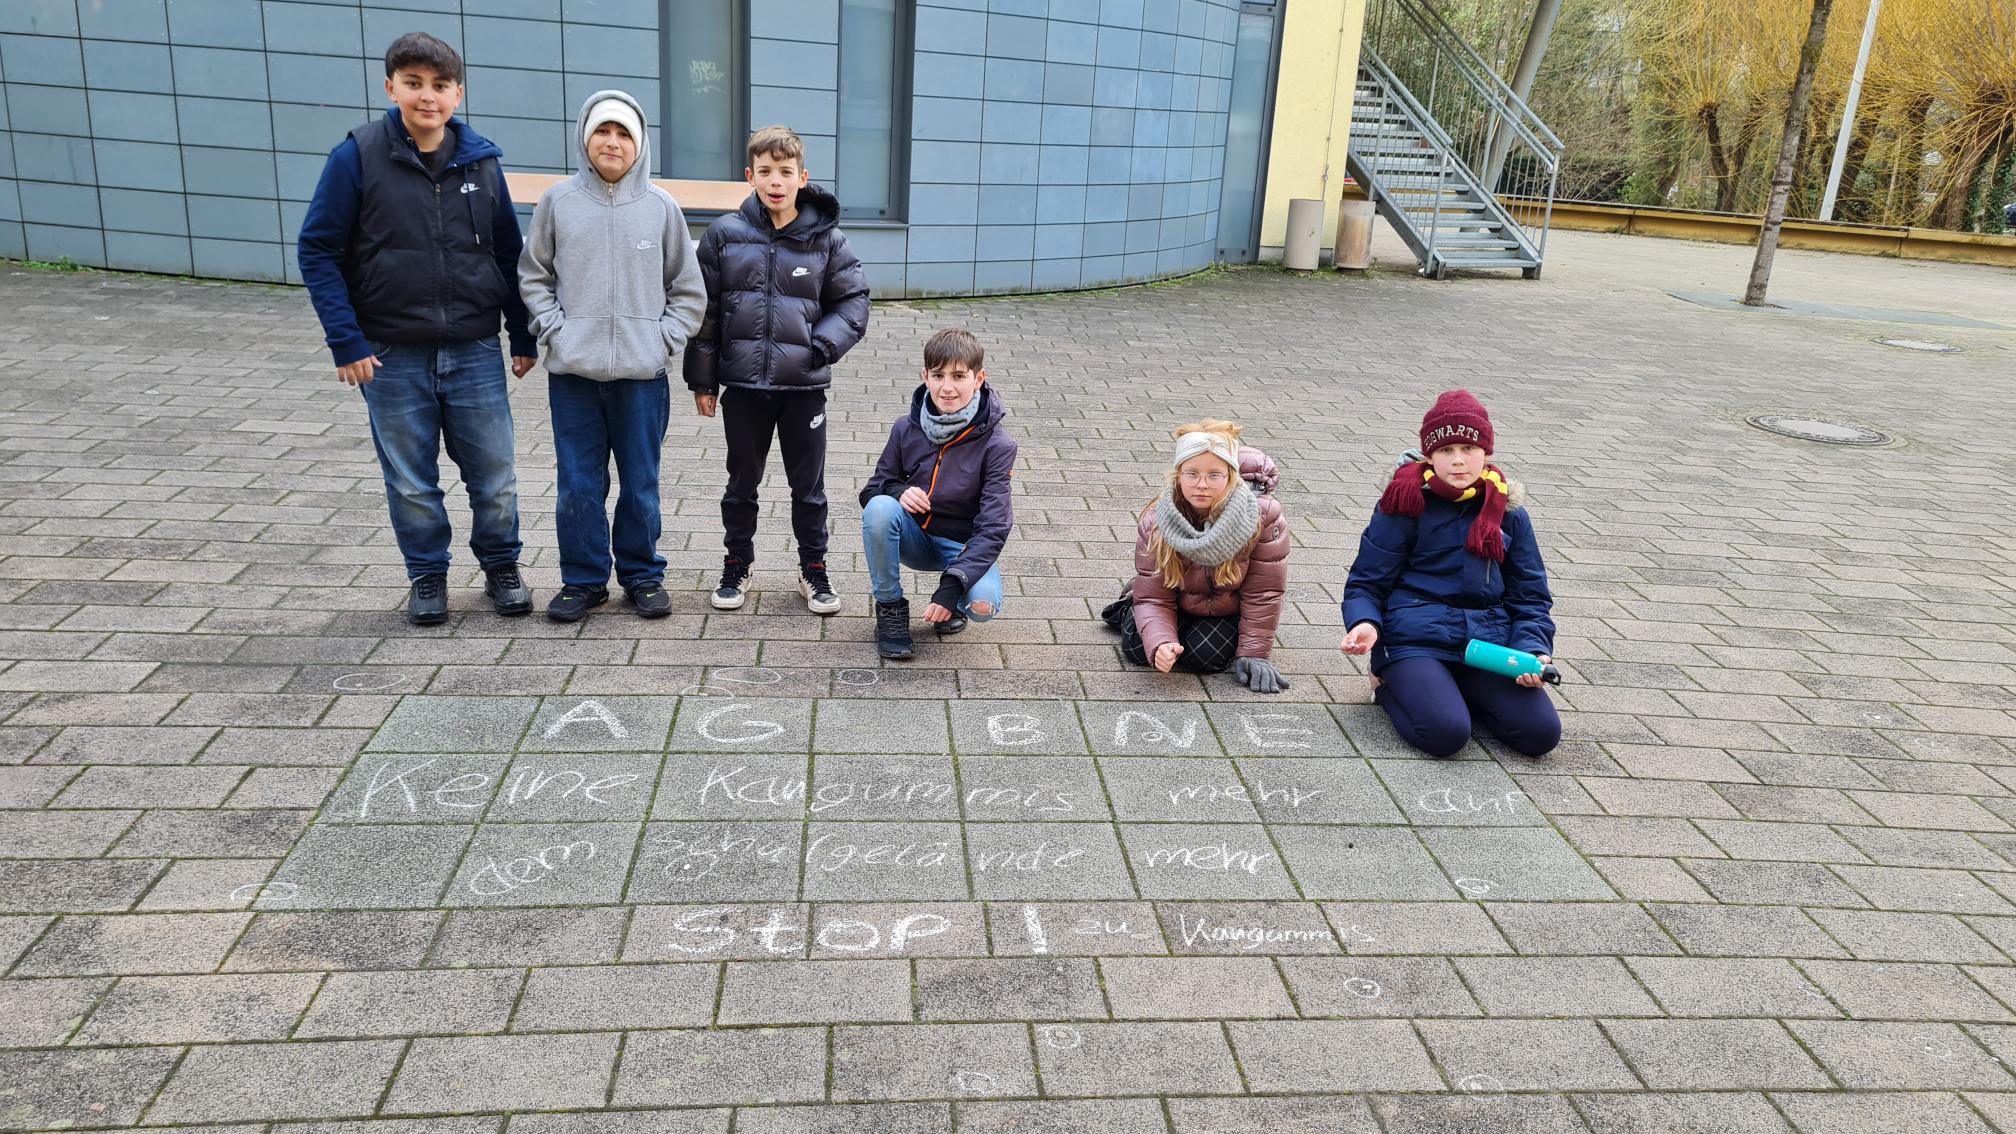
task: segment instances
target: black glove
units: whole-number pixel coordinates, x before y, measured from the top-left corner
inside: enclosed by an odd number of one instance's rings
[[[1233,674],[1236,681],[1257,693],[1276,694],[1290,687],[1290,683],[1269,660],[1258,658],[1242,658],[1235,659]]]
[[[957,576],[950,573],[943,573],[938,586],[931,596],[930,602],[956,612],[958,602],[965,592],[964,582]]]

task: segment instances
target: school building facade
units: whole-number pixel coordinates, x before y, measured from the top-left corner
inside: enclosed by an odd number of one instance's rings
[[[382,50],[399,33],[424,29],[458,47],[469,69],[462,117],[501,146],[513,174],[565,174],[578,162],[572,131],[583,97],[604,86],[628,90],[650,109],[654,176],[699,185],[689,206],[698,229],[713,215],[704,204],[737,196],[748,129],[783,122],[805,137],[812,176],[837,191],[850,237],[881,297],[1015,293],[1096,287],[1165,278],[1278,249],[1289,197],[1336,197],[1365,0],[4,0],[0,15],[0,257],[234,279],[299,282],[292,242],[328,151],[353,127],[384,111]]]

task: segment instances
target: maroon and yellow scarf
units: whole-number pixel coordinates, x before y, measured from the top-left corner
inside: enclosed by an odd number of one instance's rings
[[[1496,466],[1488,465],[1475,481],[1466,488],[1457,489],[1438,478],[1429,462],[1416,462],[1399,466],[1379,501],[1379,509],[1390,514],[1419,517],[1425,509],[1425,491],[1431,491],[1443,499],[1459,503],[1483,496],[1482,508],[1467,534],[1466,547],[1471,553],[1500,562],[1506,557],[1501,525],[1509,502],[1508,488],[1502,473]]]

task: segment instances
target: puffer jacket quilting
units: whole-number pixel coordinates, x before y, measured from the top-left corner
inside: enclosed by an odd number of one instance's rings
[[[1138,520],[1132,612],[1145,650],[1150,657],[1161,644],[1178,642],[1177,611],[1205,617],[1239,615],[1238,657],[1269,659],[1281,613],[1288,573],[1286,561],[1291,541],[1280,504],[1272,495],[1261,495],[1255,540],[1241,554],[1248,564],[1240,583],[1227,589],[1212,584],[1212,568],[1186,562],[1181,586],[1173,591],[1162,583],[1151,546],[1157,526],[1154,504],[1142,512]],[[1267,492],[1279,480],[1273,461],[1256,449],[1242,446],[1240,476],[1257,492]]]

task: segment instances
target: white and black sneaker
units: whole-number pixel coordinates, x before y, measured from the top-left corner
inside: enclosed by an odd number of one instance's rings
[[[822,616],[834,614],[841,609],[842,601],[833,593],[828,580],[825,563],[812,563],[802,566],[798,589],[809,611]]]
[[[748,564],[736,558],[730,557],[725,560],[719,585],[709,600],[716,610],[738,610],[745,605],[751,574]]]

